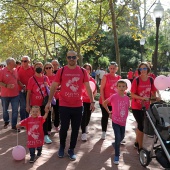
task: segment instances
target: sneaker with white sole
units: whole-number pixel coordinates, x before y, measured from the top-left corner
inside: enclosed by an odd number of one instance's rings
[[[119,163],[119,156],[115,156],[113,163],[116,165],[120,164]]]
[[[101,137],[101,139],[105,140],[106,136],[106,132],[104,131],[103,130]]]
[[[75,161],[76,159],[76,155],[74,154],[74,150],[73,149],[69,149],[68,151],[68,155],[70,159],[70,160]]]
[[[48,135],[45,135],[44,138],[44,142],[47,144],[51,144],[52,142]]]
[[[81,137],[82,142],[83,141],[87,141],[87,134],[85,133],[83,133]]]

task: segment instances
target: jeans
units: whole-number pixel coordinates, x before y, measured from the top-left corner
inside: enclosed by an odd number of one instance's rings
[[[81,123],[82,134],[85,133],[86,133],[86,126],[89,124],[91,115],[90,104],[91,103],[84,103],[86,102],[83,103],[84,109],[83,115]]]
[[[11,122],[12,128],[15,127],[16,127],[18,115],[19,98],[19,97],[20,96],[17,96],[13,97],[1,97],[3,106],[3,118],[4,122],[10,122],[9,118],[9,114],[8,109],[10,103],[11,103],[12,111],[12,120]]]
[[[108,131],[107,130],[108,121],[109,115],[105,108],[100,104],[100,106],[102,113],[101,124],[103,133],[104,132]],[[111,111],[112,110],[112,106],[108,106],[109,110]]]
[[[37,148],[37,151],[42,151],[42,146],[35,148],[29,148],[30,153],[30,157],[35,157],[35,151]]]
[[[69,149],[74,149],[76,145],[77,141],[78,133],[79,133],[79,129],[81,122],[83,110],[83,107],[68,107],[60,106],[59,109],[61,125],[59,134],[60,138],[60,148],[61,146],[64,150],[66,144],[67,132],[69,128],[70,122],[71,120],[71,130],[72,128],[71,134],[70,145]]]
[[[19,97],[20,111],[20,116],[21,120],[23,120],[29,116],[29,115],[26,111],[26,93],[21,92],[19,93]]]
[[[115,137],[115,148],[114,146],[115,150],[115,156],[119,156],[120,154],[120,144],[123,139],[124,139],[125,133],[125,126],[121,126],[117,124],[116,125],[113,121],[112,124],[112,126],[114,131]]]

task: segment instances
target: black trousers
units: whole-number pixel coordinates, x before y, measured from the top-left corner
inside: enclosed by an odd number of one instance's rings
[[[102,112],[102,116],[101,121],[102,131],[106,132],[107,130],[108,121],[109,115],[105,108],[100,104],[100,107]],[[112,108],[111,105],[110,107],[109,105],[108,107],[111,112]]]
[[[74,149],[76,145],[80,126],[81,124],[82,115],[83,111],[83,107],[69,107],[59,106],[60,119],[61,123],[59,135],[60,137],[60,147],[65,148],[67,135],[68,128],[69,129],[70,123],[71,121],[71,134],[70,145],[69,149]]]

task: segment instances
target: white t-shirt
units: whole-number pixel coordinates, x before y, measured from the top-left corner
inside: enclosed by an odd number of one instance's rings
[[[101,80],[106,73],[106,71],[102,70],[100,70],[100,74],[99,77]]]

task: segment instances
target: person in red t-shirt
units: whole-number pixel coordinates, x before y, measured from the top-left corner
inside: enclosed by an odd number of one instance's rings
[[[40,107],[38,106],[32,106],[30,112],[30,117],[27,118],[23,120],[19,123],[18,123],[16,127],[19,128],[21,126],[22,126],[26,127],[27,133],[27,147],[29,148],[30,154],[30,161],[28,162],[33,163],[35,160],[35,150],[37,150],[37,157],[41,156],[42,152],[42,147],[44,143],[44,138],[43,125],[48,115],[47,111],[44,115],[45,116],[39,116],[41,115],[40,111]]]
[[[150,71],[150,68],[146,62],[143,62],[139,65],[138,70],[139,78],[139,82],[137,85],[137,80],[135,79],[133,80],[131,90],[131,94],[132,100],[131,104],[132,112],[136,120],[137,124],[136,137],[136,141],[134,145],[134,147],[138,149],[138,153],[141,148],[142,148],[143,138],[143,127],[144,113],[142,109],[143,105],[142,106],[143,100],[147,111],[150,105],[150,100],[148,100],[152,97],[156,98],[156,93],[157,89],[155,88],[154,84],[151,84],[150,78],[148,75]],[[158,98],[157,98],[158,100],[160,99]]]
[[[61,125],[59,134],[60,140],[60,147],[58,153],[58,157],[63,158],[64,156],[64,151],[66,143],[67,133],[71,120],[71,130],[72,128],[70,144],[68,152],[69,158],[72,160],[76,160],[76,156],[74,153],[74,149],[76,145],[79,131],[79,128],[81,124],[82,114],[83,110],[82,91],[83,85],[85,85],[88,94],[90,99],[90,110],[94,110],[95,109],[94,104],[95,104],[92,92],[89,83],[89,79],[86,70],[77,65],[77,59],[78,61],[77,53],[74,51],[69,51],[68,50],[66,59],[68,63],[68,64],[62,68],[60,68],[57,72],[55,79],[51,86],[50,91],[49,100],[45,108],[46,111],[49,111],[51,104],[52,98],[55,92],[56,92],[56,88],[60,86],[61,84],[61,89],[59,95],[59,105],[60,121]]]
[[[127,80],[128,78],[131,82],[132,83],[134,76],[134,72],[133,74],[132,68],[130,68],[128,73],[127,74]]]
[[[7,128],[10,121],[9,116],[8,108],[10,103],[11,103],[12,111],[12,119],[11,126],[12,124],[12,129],[17,130],[16,127],[18,115],[19,96],[19,92],[18,85],[23,86],[21,82],[19,81],[17,72],[15,66],[16,68],[16,62],[14,58],[8,58],[6,61],[7,66],[1,69],[0,72],[0,80],[1,92],[1,96],[3,107],[3,112],[4,126],[5,130]]]
[[[54,96],[56,100],[56,104],[54,105],[52,105],[54,114],[54,125],[56,129],[56,132],[59,132],[59,126],[60,122],[59,115],[59,89],[57,89],[55,94],[54,95]],[[48,62],[46,64],[45,62],[44,69],[44,74],[48,77],[50,82],[50,87],[55,78],[54,68],[52,64],[53,63]],[[52,128],[51,115],[51,110],[48,115],[49,115],[48,118],[48,134],[50,134]]]
[[[90,119],[92,111],[90,109],[90,99],[87,93],[85,86],[84,85],[82,92],[83,102],[84,110],[82,119],[81,124],[82,135],[81,137],[82,141],[87,141],[87,127],[90,121]],[[89,76],[89,81],[92,81],[95,85],[95,89],[93,93],[95,95],[97,91],[95,79],[90,76],[91,70],[92,72],[92,68],[91,64],[87,63],[86,62],[83,66],[83,68],[85,68]]]
[[[134,78],[138,77],[139,76],[138,72],[138,68],[137,68],[134,73]]]
[[[109,66],[109,73],[104,75],[101,82],[100,93],[100,97],[99,102],[102,113],[101,123],[102,129],[102,133],[101,138],[105,140],[107,128],[109,115],[108,114],[106,110],[103,106],[103,102],[113,94],[115,94],[117,91],[117,81],[122,77],[116,74],[116,73],[118,69],[118,66],[116,62],[111,62]],[[108,103],[109,110],[111,111],[112,109],[112,107],[110,103]]]
[[[22,120],[28,117],[29,115],[30,114],[26,112],[26,90],[29,78],[33,76],[34,74],[34,68],[29,64],[30,62],[30,57],[28,56],[23,56],[21,59],[21,66],[17,67],[18,76],[20,81],[23,85],[23,87],[19,87],[19,95],[20,111],[20,116],[21,120]]]
[[[29,114],[30,110],[30,107],[35,105],[40,106],[41,112],[42,117],[45,113],[45,106],[43,104],[43,100],[47,95],[47,91],[45,86],[49,86],[50,84],[50,82],[47,76],[43,75],[43,64],[40,62],[36,62],[34,66],[35,74],[29,80],[27,85],[27,89],[26,106],[26,110]],[[52,143],[52,142],[48,135],[48,124],[47,119],[43,125],[44,135],[44,139],[45,143],[49,144]]]

